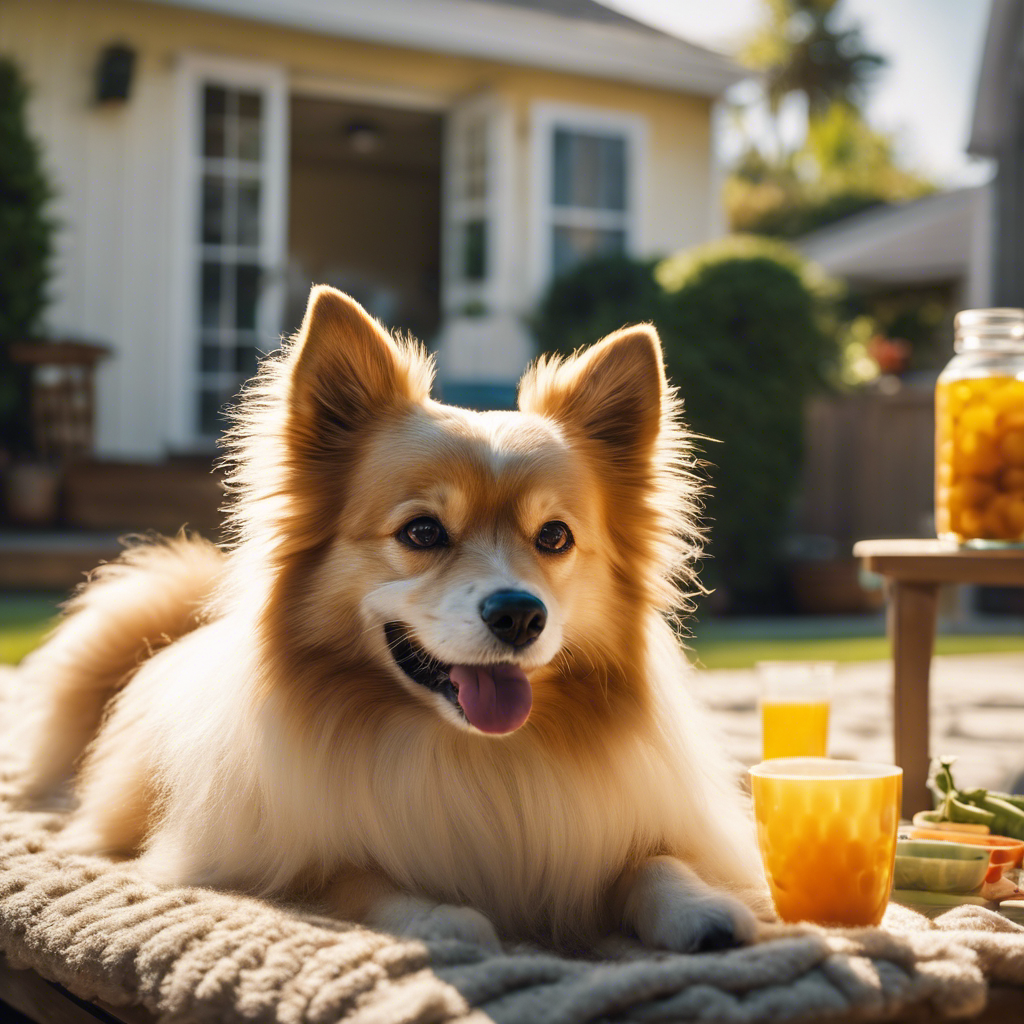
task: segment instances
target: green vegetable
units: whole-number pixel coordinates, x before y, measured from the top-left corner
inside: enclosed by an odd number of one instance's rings
[[[993,813],[993,819],[989,824],[991,831],[997,835],[1010,836],[1015,838],[1024,839],[1024,811],[1016,807],[988,790],[979,789],[968,792],[961,793],[962,798],[973,806]]]
[[[942,820],[958,823],[971,823],[987,825],[991,831],[996,832],[995,820],[997,815],[988,808],[981,808],[959,800],[953,795],[954,791],[948,794],[940,810],[943,816]]]
[[[987,824],[993,834],[1024,840],[1024,797],[982,789],[961,791],[956,788],[950,769],[956,758],[941,758],[933,764],[928,783],[934,797],[936,806],[932,820]]]
[[[1024,811],[1024,795],[1003,793],[1002,792],[990,791],[990,795],[994,796],[1002,800],[1023,811]]]

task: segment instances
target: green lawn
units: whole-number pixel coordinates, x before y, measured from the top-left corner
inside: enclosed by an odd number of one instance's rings
[[[0,594],[0,664],[14,664],[37,645],[46,633],[55,619],[62,596],[48,595]]]
[[[694,624],[694,636],[688,643],[692,659],[705,668],[748,668],[763,660],[814,660],[844,662],[887,659],[890,655],[881,617],[855,618],[817,617],[797,619],[721,620]],[[40,641],[52,624],[61,595],[0,594],[0,663],[15,664]],[[1010,631],[1020,625],[1017,619],[983,621],[980,627],[999,631],[939,636],[936,646],[938,654],[967,654],[1024,651],[1024,631],[1014,634]]]
[[[890,653],[888,640],[883,636],[850,636],[806,638],[702,639],[699,632],[695,639],[689,642],[691,657],[700,666],[711,669],[735,669],[752,667],[757,661],[786,660],[850,662],[887,659]],[[1024,635],[981,635],[945,635],[937,638],[936,654],[968,654],[1024,651]]]

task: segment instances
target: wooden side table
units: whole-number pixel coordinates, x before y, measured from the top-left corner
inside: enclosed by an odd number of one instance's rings
[[[944,584],[967,584],[1024,587],[1024,548],[977,550],[938,540],[869,540],[855,544],[854,555],[863,559],[865,568],[884,577],[890,585],[888,632],[891,640],[894,672],[893,679],[895,763],[904,769],[903,814],[909,819],[916,811],[932,807],[932,800],[925,784],[929,765],[929,680],[936,625],[939,585]]]

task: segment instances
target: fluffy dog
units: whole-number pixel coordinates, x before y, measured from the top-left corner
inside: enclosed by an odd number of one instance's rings
[[[518,412],[469,412],[430,400],[432,365],[418,345],[392,337],[353,300],[330,288],[317,288],[298,336],[264,366],[242,399],[228,441],[231,543],[225,550],[189,537],[137,546],[92,576],[51,638],[24,665],[32,707],[24,793],[39,796],[74,772],[78,805],[66,838],[75,849],[133,856],[156,879],[323,900],[341,917],[412,935],[446,934],[494,944],[500,935],[579,948],[621,929],[654,946],[685,952],[750,940],[766,890],[751,827],[714,734],[683,688],[687,666],[668,619],[683,604],[697,542],[689,451],[653,327],[625,328],[569,360],[543,359],[521,381]]]

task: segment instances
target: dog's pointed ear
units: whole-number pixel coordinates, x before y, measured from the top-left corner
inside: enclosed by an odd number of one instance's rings
[[[650,455],[659,434],[667,389],[660,339],[653,325],[644,324],[623,329],[608,336],[592,347],[565,361],[542,360],[527,373],[520,385],[519,406],[522,411],[538,413],[552,418],[588,438],[606,445],[611,456],[622,458],[642,458]]]
[[[356,432],[373,418],[396,405],[420,401],[429,395],[432,371],[428,360],[415,345],[396,343],[384,328],[354,299],[328,286],[313,287],[298,340],[292,353],[291,406],[293,425],[314,432]]]

